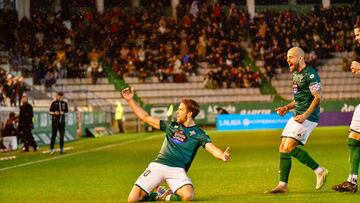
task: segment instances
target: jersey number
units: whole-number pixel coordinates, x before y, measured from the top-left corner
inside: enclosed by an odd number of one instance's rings
[[[151,172],[151,170],[146,170],[143,174],[144,177],[148,176]]]

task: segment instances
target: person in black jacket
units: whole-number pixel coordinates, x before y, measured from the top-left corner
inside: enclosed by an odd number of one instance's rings
[[[37,143],[36,143],[32,134],[33,124],[33,109],[32,105],[28,103],[28,99],[26,95],[21,96],[21,103],[19,117],[19,123],[18,130],[20,139],[21,139],[24,144],[23,152],[29,152],[29,146],[31,146],[36,152],[37,148]]]
[[[57,131],[59,131],[60,135],[60,154],[64,154],[64,143],[65,123],[65,115],[68,111],[68,106],[67,102],[63,101],[62,98],[64,94],[63,92],[58,92],[55,98],[50,105],[49,114],[52,115],[52,134],[50,146],[50,153],[54,155],[54,150],[55,140],[57,135]]]

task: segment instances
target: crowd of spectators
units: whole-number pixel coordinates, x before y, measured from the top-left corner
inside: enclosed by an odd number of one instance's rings
[[[356,12],[360,9],[359,5],[354,5],[328,9],[320,9],[316,5],[310,13],[302,14],[298,14],[292,11],[285,11],[281,12],[273,11],[266,11],[259,14],[249,26],[250,37],[253,47],[252,58],[264,61],[264,66],[269,77],[271,77],[275,74],[284,70],[287,66],[285,58],[287,50],[291,47],[296,46],[302,47],[307,54],[307,62],[316,66],[318,58],[331,58],[330,52],[338,52],[351,51],[354,49],[353,38],[353,25],[360,19]]]
[[[0,106],[14,106],[12,107],[20,106],[20,103],[21,97],[25,92],[29,90],[29,87],[27,87],[24,81],[24,77],[16,77],[12,75],[1,69],[0,70]]]
[[[57,78],[91,76],[96,84],[96,78],[104,75],[103,70],[103,63],[107,63],[120,77],[129,76],[138,77],[142,82],[151,77],[157,77],[160,82],[186,82],[189,75],[198,75],[202,64],[206,64],[211,71],[206,75],[206,86],[210,88],[229,87],[258,87],[261,82],[261,74],[270,77],[287,67],[285,56],[287,50],[292,46],[299,46],[309,53],[310,63],[315,64],[317,58],[330,57],[329,52],[348,51],[353,48],[352,29],[358,7],[349,7],[333,8],[324,10],[317,7],[311,12],[306,14],[300,14],[290,11],[265,11],[258,14],[255,18],[251,20],[246,10],[240,10],[235,3],[226,8],[218,3],[213,4],[206,1],[194,1],[190,4],[180,4],[177,9],[177,16],[165,14],[161,3],[154,1],[146,9],[139,11],[125,11],[115,8],[99,14],[90,10],[80,9],[74,10],[66,18],[59,13],[38,10],[32,11],[31,19],[24,18],[18,23],[15,14],[8,11],[0,15],[1,43],[10,53],[12,59],[18,63],[25,58],[33,65],[35,83],[44,83],[48,89],[55,83]],[[250,42],[247,46],[252,49],[251,57],[256,60],[264,61],[264,68],[261,72],[251,69],[249,65],[242,62],[246,55],[244,44]]]

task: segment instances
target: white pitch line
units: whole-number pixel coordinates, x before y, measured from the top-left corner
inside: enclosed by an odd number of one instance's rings
[[[90,152],[98,151],[115,147],[133,143],[140,141],[143,141],[152,139],[158,137],[156,134],[155,136],[151,136],[143,139],[135,140],[131,140],[120,143],[117,143],[103,146],[87,150],[76,152],[70,154],[66,154],[52,157],[40,160],[34,161],[29,162],[12,166],[3,168],[0,168],[0,171],[3,171],[15,168],[24,167],[22,166],[27,166],[35,164],[49,161],[63,158],[73,156]]]

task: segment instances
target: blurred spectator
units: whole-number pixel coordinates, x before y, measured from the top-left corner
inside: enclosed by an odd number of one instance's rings
[[[217,107],[216,110],[218,114],[229,114],[228,111],[227,112],[224,108],[220,107]]]
[[[48,91],[52,89],[52,87],[56,82],[56,74],[54,69],[49,69],[45,76],[44,80],[45,82],[45,87],[46,91]]]
[[[119,133],[124,133],[124,129],[123,124],[125,120],[124,109],[120,101],[118,101],[116,102],[115,119],[116,120],[118,127]]]
[[[32,105],[28,103],[28,99],[26,95],[21,96],[21,103],[19,117],[18,131],[20,140],[24,143],[23,153],[24,152],[29,152],[29,147],[31,146],[35,152],[37,149],[37,145],[32,134],[33,124],[33,109]]]
[[[31,19],[24,18],[18,23],[16,14],[12,11],[0,11],[0,23],[4,24],[4,30],[0,37],[0,42],[10,53],[11,63],[14,68],[18,68],[21,64],[31,62],[34,70],[34,82],[38,84],[45,78],[49,71],[52,77],[50,66],[55,67],[55,82],[57,77],[84,77],[86,73],[85,67],[89,68],[87,74],[95,84],[97,79],[104,75],[100,64],[108,63],[120,77],[137,77],[144,82],[149,78],[154,76],[158,77],[160,82],[170,82],[185,81],[184,76],[199,74],[198,63],[205,62],[214,68],[214,74],[218,87],[249,86],[258,85],[257,76],[245,73],[241,70],[246,53],[244,44],[253,51],[249,54],[256,60],[264,61],[263,69],[260,74],[268,74],[264,77],[271,78],[287,66],[285,59],[285,53],[291,46],[301,46],[308,52],[314,50],[310,58],[310,63],[316,63],[316,58],[332,57],[329,53],[339,51],[348,51],[353,49],[352,26],[355,20],[352,16],[356,16],[356,7],[345,6],[326,9],[317,8],[313,11],[305,14],[298,14],[292,11],[280,11],[268,10],[258,13],[252,21],[245,9],[240,10],[236,4],[232,3],[227,11],[220,3],[210,4],[205,1],[194,0],[179,5],[177,12],[177,20],[163,12],[163,5],[159,2],[153,2],[145,11],[128,11],[122,12],[117,8],[106,11],[102,14],[82,9],[75,9],[65,18],[50,11],[42,10],[32,10]],[[225,84],[220,84],[219,78],[225,79],[229,77],[233,80]],[[234,85],[236,71],[231,68],[238,68],[238,75],[245,78],[238,78]],[[225,75],[217,72],[218,68],[227,69]],[[178,63],[174,58],[180,59],[181,63],[179,76]]]
[[[9,114],[9,118],[7,119],[3,133],[3,144],[6,148],[5,151],[17,150],[17,128],[18,118],[14,112],[10,112]]]

